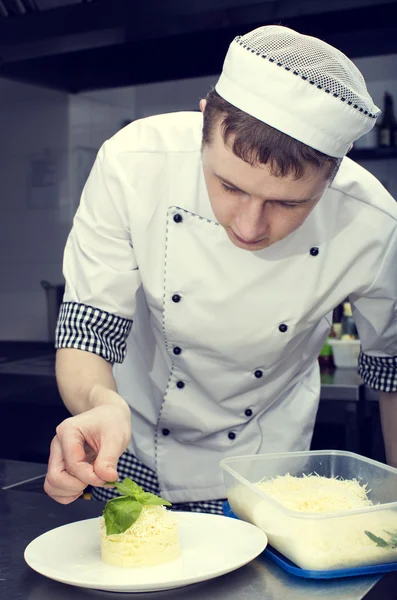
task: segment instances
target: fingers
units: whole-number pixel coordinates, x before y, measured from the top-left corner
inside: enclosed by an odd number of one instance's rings
[[[64,461],[62,448],[59,440],[56,436],[52,441],[50,450],[50,454],[47,473],[44,485],[44,489],[47,494],[55,500],[66,505],[78,498],[86,487],[86,483],[81,481],[66,471]]]
[[[87,485],[98,486],[102,485],[104,481],[96,475],[92,464],[87,459],[85,448],[85,438],[82,432],[77,428],[73,428],[72,430],[58,435],[62,449],[65,468],[68,473]]]
[[[103,486],[105,482],[113,482],[118,479],[117,466],[118,460],[128,444],[130,437],[130,422],[126,422],[124,411],[119,410],[114,406],[100,406],[74,417],[65,420],[57,427],[56,434],[51,444],[50,455],[47,474],[44,486],[45,492],[60,503],[69,503],[79,497],[87,485],[96,486]]]
[[[101,445],[96,459],[94,465],[94,471],[97,476],[104,481],[115,481],[118,479],[117,466],[118,460],[125,448],[121,447],[121,443],[120,438],[110,435],[104,435],[101,441]]]

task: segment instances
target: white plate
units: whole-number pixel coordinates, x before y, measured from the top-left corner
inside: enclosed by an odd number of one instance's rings
[[[264,532],[251,524],[228,517],[200,513],[174,512],[179,521],[181,548],[181,557],[169,563],[153,567],[125,568],[112,566],[102,562],[100,554],[100,519],[96,518],[72,523],[52,530],[38,537],[27,546],[24,556],[28,565],[37,572],[51,579],[76,586],[100,590],[123,592],[144,592],[172,589],[207,580],[232,571],[246,564],[258,556],[267,546],[267,538]]]

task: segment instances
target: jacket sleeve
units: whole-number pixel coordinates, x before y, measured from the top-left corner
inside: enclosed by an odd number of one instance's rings
[[[63,271],[66,283],[65,294],[59,315],[56,336],[56,348],[76,348],[98,354],[110,362],[123,362],[126,350],[126,340],[130,331],[135,308],[135,297],[140,284],[140,276],[134,253],[130,232],[128,207],[132,205],[134,192],[123,179],[123,175],[106,142],[101,148],[83,191],[81,199],[65,249]]]
[[[397,387],[397,226],[389,241],[375,281],[363,295],[350,295],[353,311],[353,315],[358,331],[361,342],[361,352],[359,358],[359,373],[366,384],[375,389],[386,392],[397,392]]]

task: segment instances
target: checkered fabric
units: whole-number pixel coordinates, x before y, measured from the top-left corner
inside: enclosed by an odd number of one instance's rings
[[[370,356],[362,352],[359,354],[359,364],[358,371],[364,382],[369,386],[380,391],[390,393],[397,392],[397,357],[380,357]]]
[[[146,491],[157,495],[161,495],[159,484],[156,473],[141,463],[128,449],[119,459],[117,470],[119,475],[119,480],[128,477],[132,479]],[[194,512],[199,512],[222,515],[223,513],[223,504],[226,500],[213,500],[193,502],[177,503],[172,504],[172,510]],[[107,501],[119,494],[113,489],[97,488],[92,488],[92,499],[102,501]]]
[[[132,325],[132,320],[120,317],[99,309],[83,304],[68,302],[61,305],[57,324],[55,348],[73,348],[87,351],[97,354],[112,363],[122,363],[126,353],[126,341]]]

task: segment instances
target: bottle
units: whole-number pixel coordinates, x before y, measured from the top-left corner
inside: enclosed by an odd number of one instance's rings
[[[331,332],[329,337],[333,337],[337,339],[340,339],[342,335],[342,328],[343,306],[343,302],[334,308],[332,318],[332,325]]]
[[[332,348],[327,339],[318,357],[318,360],[323,374],[328,370],[333,370],[334,368],[333,353]]]
[[[342,323],[340,322],[336,322],[334,323],[333,323],[329,338],[330,337],[336,339],[340,339],[342,335]]]
[[[385,92],[384,97],[384,110],[380,121],[377,127],[378,137],[378,146],[383,147],[392,147],[397,145],[397,122],[394,114],[393,103],[393,97],[389,92]]]
[[[344,302],[343,306],[342,329],[342,333],[341,340],[352,339],[358,339],[358,334],[352,315],[352,310],[350,302]]]
[[[330,339],[337,339],[341,336],[338,333],[338,326],[342,324],[333,322],[327,339],[324,344],[319,356],[319,362],[321,369],[322,376],[324,376],[328,373],[332,373],[335,368],[333,357],[333,351],[332,347],[330,343]]]

